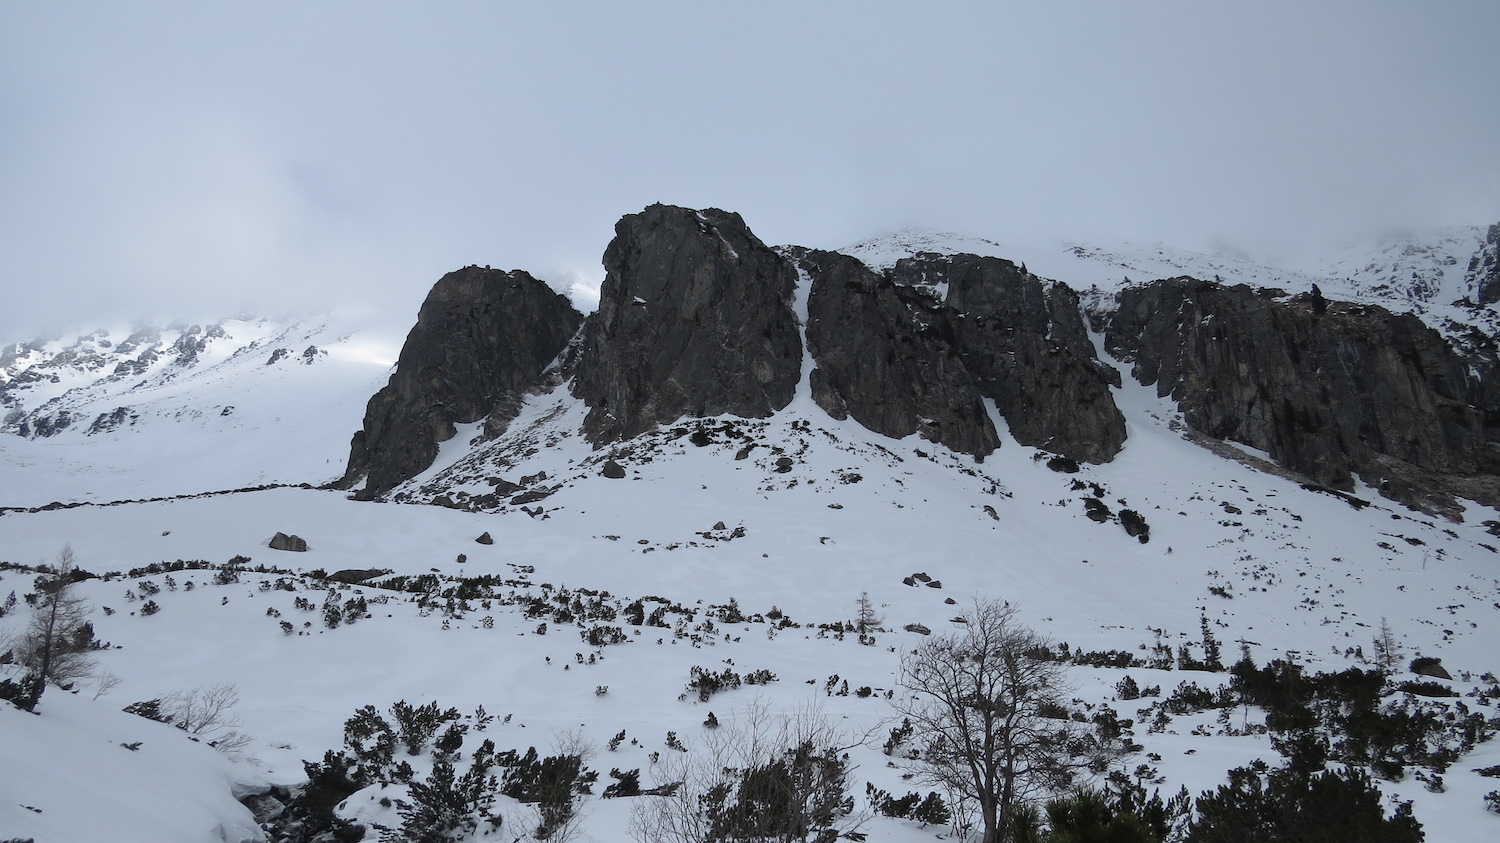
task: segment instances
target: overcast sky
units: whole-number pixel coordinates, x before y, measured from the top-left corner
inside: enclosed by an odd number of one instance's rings
[[[133,317],[205,319],[248,310],[272,315],[365,302],[408,326],[425,292],[442,273],[472,263],[525,270],[559,284],[600,278],[599,260],[617,218],[654,202],[738,210],[762,240],[834,248],[883,230],[916,225],[1000,239],[1018,235],[1146,237],[1194,248],[1232,245],[1269,258],[1389,229],[1500,222],[1500,1],[1117,2],[616,2],[0,2],[0,339]]]

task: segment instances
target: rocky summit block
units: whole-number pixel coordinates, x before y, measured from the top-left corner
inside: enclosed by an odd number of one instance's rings
[[[596,445],[631,437],[686,416],[732,415],[765,418],[790,403],[800,376],[802,348],[792,304],[797,276],[791,265],[752,234],[738,214],[712,209],[700,211],[656,204],[621,220],[603,258],[606,271],[597,312],[590,319],[571,390],[589,406],[583,433]]]
[[[365,495],[378,495],[425,470],[436,457],[439,443],[455,435],[455,425],[488,419],[488,430],[501,432],[518,411],[522,394],[538,384],[546,367],[559,357],[584,320],[565,297],[523,271],[502,271],[472,266],[445,275],[430,291],[403,346],[396,369],[389,382],[368,403],[363,429],[355,434],[343,486],[348,489],[365,479]]]

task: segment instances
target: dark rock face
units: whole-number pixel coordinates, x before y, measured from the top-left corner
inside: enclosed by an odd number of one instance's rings
[[[853,417],[871,430],[897,438],[917,432],[956,451],[984,456],[1000,445],[981,399],[992,398],[1018,441],[1078,460],[1106,463],[1120,450],[1125,439],[1124,419],[1114,402],[1111,387],[1118,385],[1118,373],[1098,360],[1084,326],[1076,294],[1062,283],[1049,285],[1008,261],[969,255],[922,255],[900,261],[887,275],[879,275],[852,258],[835,253],[794,250],[798,265],[813,279],[809,303],[808,343],[817,367],[810,376],[815,401],[835,418]],[[942,302],[929,292],[945,285],[948,293]]]
[[[944,332],[961,354],[964,367],[974,376],[981,395],[994,399],[1013,436],[1023,445],[1047,449],[1069,458],[1094,463],[1108,462],[1119,452],[1126,438],[1125,421],[1114,401],[1111,387],[1119,387],[1119,372],[1099,361],[1086,331],[1077,294],[1063,283],[1048,284],[1007,260],[987,256],[926,254],[899,261],[892,271],[892,280],[901,285],[946,282],[948,290],[943,311]]]
[[[1469,365],[1414,315],[1395,315],[1381,308],[1329,301],[1325,314],[1316,316],[1306,295],[1279,302],[1280,291],[1232,287],[1178,277],[1121,291],[1105,340],[1112,353],[1134,362],[1134,377],[1177,401],[1190,428],[1216,438],[1234,440],[1268,452],[1281,465],[1334,488],[1350,490],[1356,474],[1395,500],[1429,509],[1451,511],[1453,491],[1486,503],[1500,502],[1494,475],[1500,468],[1500,410],[1479,378],[1471,378]]]
[[[1489,226],[1485,243],[1470,261],[1466,275],[1466,282],[1474,285],[1479,303],[1486,306],[1500,301],[1500,224]]]
[[[583,430],[593,444],[629,438],[682,417],[727,414],[757,418],[767,416],[789,404],[800,376],[802,348],[791,304],[796,275],[789,263],[754,236],[737,214],[712,209],[701,211],[657,205],[622,219],[603,259],[606,270],[598,311],[590,318],[572,389],[590,408]]]
[[[455,424],[470,423],[488,417],[487,433],[501,432],[518,411],[520,394],[537,385],[544,370],[561,353],[584,320],[565,298],[523,271],[506,272],[471,266],[444,276],[431,290],[403,347],[397,369],[386,386],[369,401],[363,430],[354,435],[349,464],[342,485],[347,489],[366,479],[366,495],[379,495],[428,468],[436,456],[439,444],[455,435]]]
[[[827,251],[800,252],[796,262],[813,280],[808,303],[807,341],[816,365],[809,377],[815,402],[837,420],[852,417],[871,431],[898,438],[915,433],[957,451],[984,457],[1000,445],[974,381],[952,344],[945,338],[939,308],[910,288],[897,286],[852,257]]]

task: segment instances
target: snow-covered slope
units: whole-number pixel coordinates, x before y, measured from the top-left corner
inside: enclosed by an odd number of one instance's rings
[[[497,717],[482,735],[501,748],[548,750],[569,732],[596,746],[595,770],[641,768],[643,786],[665,780],[669,731],[695,752],[709,742],[706,715],[741,723],[760,703],[779,713],[815,707],[847,732],[876,736],[851,752],[860,809],[866,782],[899,795],[915,787],[902,760],[882,753],[901,653],[926,638],[906,626],[945,633],[975,596],[1013,601],[1025,623],[1075,651],[1122,652],[1146,663],[1166,652],[1203,656],[1205,624],[1232,660],[1242,645],[1259,664],[1286,657],[1317,671],[1364,665],[1382,620],[1393,629],[1405,655],[1440,658],[1461,697],[1420,702],[1494,715],[1495,636],[1500,635],[1500,513],[1470,505],[1461,524],[1420,516],[1363,490],[1350,497],[1311,490],[1264,467],[1257,454],[1188,441],[1172,407],[1126,377],[1116,394],[1130,437],[1114,463],[1077,469],[1003,435],[1002,448],[981,463],[914,438],[890,440],[816,410],[805,378],[792,405],[771,419],[695,418],[597,452],[578,434],[584,408],[563,389],[531,396],[504,436],[486,442],[477,424],[445,443],[434,467],[396,490],[393,503],[356,502],[339,492],[297,487],[142,502],[138,499],[272,483],[323,482],[337,475],[366,398],[383,383],[391,356],[362,352],[359,333],[318,322],[297,326],[226,322],[188,367],[162,361],[133,380],[101,381],[71,363],[8,390],[21,420],[74,412],[79,420],[51,437],[0,436],[1,505],[37,507],[50,501],[135,502],[0,513],[0,562],[35,567],[70,542],[83,568],[102,576],[77,587],[94,604],[99,664],[119,685],[47,692],[38,717],[0,710],[0,765],[26,777],[0,776],[0,838],[89,839],[88,811],[107,810],[113,840],[247,839],[250,814],[227,797],[304,780],[303,764],[340,745],[344,721],[360,707],[432,701]],[[1116,684],[1128,674],[1143,686],[1222,685],[1227,674],[1138,666],[1069,668],[1080,711],[1116,710],[1143,749],[1127,762],[1146,765],[1164,794],[1215,788],[1230,767],[1276,755],[1254,712],[1175,714],[1156,730],[1160,699],[1119,700]],[[1296,288],[1305,277],[1337,296],[1333,272],[1299,275],[1221,259],[1093,247],[1032,254],[994,245],[995,252],[1074,285],[1189,273]],[[1500,764],[1500,745],[1489,741],[1446,770],[1441,790],[1410,776],[1380,785],[1391,799],[1410,800],[1431,841],[1489,841],[1499,826],[1482,801],[1496,783],[1472,771]],[[229,681],[240,691],[236,713],[255,740],[228,763],[169,729],[117,713],[127,703]],[[693,668],[771,671],[774,683],[722,692],[705,704],[684,693]],[[633,799],[589,800],[580,840],[625,841]],[[396,824],[397,787],[356,792],[340,810],[364,823]],[[864,592],[885,618],[872,647],[836,630]],[[948,831],[876,816],[863,825],[870,841],[933,841]],[[853,250],[872,262],[952,241],[917,235]],[[67,348],[57,345],[7,361],[9,383]],[[33,590],[32,570],[0,569],[0,594]],[[632,602],[663,610],[664,625],[634,624],[624,618]],[[1148,543],[1129,536],[1118,519],[1129,508],[1150,524]],[[94,419],[120,405],[131,409],[121,426],[89,435]],[[306,554],[270,550],[276,531],[307,539]],[[329,626],[327,608],[359,599],[368,610]],[[325,575],[346,569],[385,571],[355,586]],[[623,643],[588,641],[602,625],[622,629]],[[0,619],[0,632],[25,622],[24,602]],[[1455,293],[1446,272],[1425,302]],[[97,336],[75,346],[102,355]],[[445,596],[464,577],[474,591]],[[77,790],[45,785],[71,776]],[[725,620],[731,602],[746,619]]]
[[[222,563],[235,556],[294,569],[388,568],[397,575],[496,576],[513,593],[549,598],[565,587],[623,605],[647,596],[686,608],[667,629],[630,627],[628,643],[596,648],[580,639],[586,626],[528,614],[525,604],[414,602],[414,595],[271,574],[242,574],[238,583],[215,586],[213,570],[85,582],[99,637],[118,646],[99,657],[122,681],[99,707],[219,682],[238,683],[245,728],[257,739],[239,765],[243,783],[297,782],[302,763],[339,744],[341,723],[361,705],[427,701],[514,717],[490,738],[522,750],[571,728],[599,746],[622,728],[641,741],[597,763],[647,771],[668,730],[695,744],[709,709],[727,721],[761,695],[778,711],[816,702],[854,731],[875,730],[890,711],[881,698],[827,697],[825,680],[836,673],[856,688],[892,689],[900,650],[920,640],[908,623],[943,631],[975,594],[1014,601],[1037,630],[1081,650],[1122,650],[1146,656],[1158,645],[1200,652],[1202,617],[1228,647],[1242,641],[1259,661],[1288,656],[1314,668],[1343,669],[1387,618],[1408,653],[1442,658],[1462,694],[1488,687],[1500,602],[1488,512],[1460,526],[1437,523],[1375,501],[1363,508],[1221,458],[1181,438],[1148,389],[1125,388],[1132,440],[1117,462],[1067,475],[1012,441],[981,465],[910,441],[884,441],[851,424],[709,419],[616,453],[626,478],[599,477],[597,456],[568,433],[578,409],[560,394],[538,398],[521,425],[548,447],[492,467],[511,479],[543,473],[558,490],[532,505],[479,514],[429,506],[353,502],[334,492],[288,489],[195,499],[0,516],[0,543],[10,561],[41,562],[67,541],[96,574],[187,558]],[[1181,718],[1160,734],[1135,728],[1167,790],[1211,788],[1229,767],[1273,754],[1265,736],[1220,735],[1211,714]],[[1488,746],[1447,773],[1447,793],[1429,793],[1412,778],[1386,789],[1415,803],[1432,840],[1488,840],[1480,798],[1488,781],[1467,771],[1499,761]],[[1128,672],[1144,686],[1219,682],[1224,674],[1075,668],[1078,697],[1133,718],[1142,702],[1117,702],[1113,686]],[[727,663],[780,676],[773,686],[731,692],[707,705],[679,700],[694,665],[721,669]],[[874,648],[817,629],[852,617],[858,593],[867,591],[887,620]],[[1085,497],[1142,513],[1152,527],[1149,544],[1131,539],[1114,519],[1097,524],[1085,515]],[[373,617],[332,629],[294,601],[322,608],[332,587],[339,603],[363,595]],[[702,627],[708,608],[732,600],[749,616],[779,610],[801,626],[779,630],[762,621]],[[857,751],[860,777],[891,791],[906,785],[875,746]],[[628,805],[597,801],[587,828],[596,840],[620,840]],[[890,819],[870,822],[871,840],[932,840],[933,830]],[[270,551],[265,542],[277,530],[300,535],[311,544],[306,555]],[[29,576],[8,571],[0,587],[27,589]],[[0,805],[0,830],[12,827],[19,809]],[[138,613],[146,598],[162,607],[148,618]],[[942,587],[904,582],[920,572]],[[734,458],[750,440],[760,443],[744,460]],[[470,470],[458,459],[435,473]]]

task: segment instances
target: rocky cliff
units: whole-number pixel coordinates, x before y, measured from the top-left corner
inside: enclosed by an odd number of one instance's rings
[[[1177,278],[1127,288],[1118,295],[1118,308],[1108,322],[1106,345],[1110,352],[1134,363],[1133,376],[1179,404],[1188,427],[1214,438],[1236,441],[1264,451],[1284,467],[1334,488],[1352,490],[1356,475],[1395,499],[1432,510],[1452,511],[1454,494],[1500,504],[1494,474],[1500,467],[1500,413],[1480,379],[1437,333],[1413,316],[1395,314],[1378,307],[1327,301],[1309,294],[1287,298],[1284,292]]]
[[[595,445],[630,437],[685,416],[733,415],[764,418],[790,403],[800,376],[802,346],[792,304],[797,276],[790,263],[754,236],[737,213],[656,205],[621,220],[604,256],[605,274],[598,311],[590,318],[572,390],[591,407],[583,431]]]
[[[970,255],[925,254],[898,261],[888,273],[878,274],[853,258],[836,253],[792,250],[811,283],[807,336],[815,367],[811,374],[812,393],[819,406],[837,418],[851,416],[872,430],[898,438],[915,432],[958,451],[983,457],[999,446],[999,438],[982,404],[991,397],[1017,441],[1087,462],[1107,462],[1120,450],[1125,439],[1124,420],[1114,402],[1110,387],[1118,384],[1118,373],[1099,362],[1085,328],[1076,294],[1064,284],[1045,282],[1006,260]]]
[[[455,435],[455,425],[489,419],[489,433],[500,431],[519,409],[522,393],[537,384],[545,368],[558,357],[584,320],[565,298],[523,271],[506,272],[473,266],[445,275],[430,291],[404,344],[391,381],[368,402],[363,429],[355,434],[342,486],[349,489],[364,479],[366,494],[380,494],[429,467],[438,453],[438,444]]]
[[[894,281],[904,286],[946,286],[945,307],[940,311],[942,331],[958,350],[966,370],[972,375],[982,396],[994,399],[1012,434],[1020,444],[1046,449],[1077,460],[1099,463],[1110,461],[1126,442],[1125,422],[1115,403],[1111,389],[1120,385],[1117,371],[1099,361],[1084,324],[1077,294],[1065,284],[1045,282],[1009,261],[991,257],[925,254],[899,261],[891,272]]]
[[[850,256],[822,251],[798,251],[797,262],[811,280],[808,308],[807,340],[815,365],[809,376],[815,403],[836,419],[851,417],[872,431],[897,438],[915,433],[960,452],[983,456],[999,447],[999,438],[988,417],[974,379],[965,368],[959,352],[944,331],[939,307],[911,288],[898,286]]]

